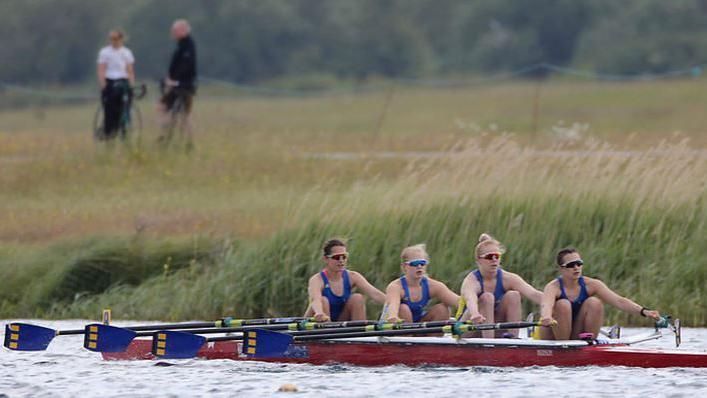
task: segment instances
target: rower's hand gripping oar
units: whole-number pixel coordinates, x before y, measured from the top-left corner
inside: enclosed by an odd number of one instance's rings
[[[676,347],[679,347],[681,343],[681,323],[680,319],[676,319],[673,321],[671,321],[671,315],[661,314],[661,319],[655,322],[655,327],[656,333],[659,333],[659,329],[667,328],[674,333],[675,337],[675,341]]]

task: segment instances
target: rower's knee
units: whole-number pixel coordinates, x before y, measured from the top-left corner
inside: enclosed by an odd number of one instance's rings
[[[481,294],[478,298],[478,302],[480,306],[483,306],[494,305],[495,301],[495,298],[493,294],[488,292],[486,292]]]
[[[323,311],[327,314],[330,314],[330,308],[329,301],[326,297],[322,297],[321,300],[322,307]]]
[[[365,299],[363,295],[359,293],[354,293],[349,297],[348,302],[352,306],[365,306]]]
[[[515,306],[520,305],[521,301],[521,297],[519,292],[517,291],[507,291],[504,295],[503,299],[508,305]]]
[[[399,318],[405,319],[410,318],[411,320],[412,316],[412,313],[408,305],[404,303],[401,303],[398,310],[399,314]]]
[[[590,297],[586,299],[582,305],[589,313],[595,314],[602,313],[603,311],[603,303],[599,298],[595,297]]]
[[[430,316],[433,320],[446,320],[450,318],[451,314],[448,306],[442,303],[440,303],[435,305],[431,308],[429,312]]]
[[[555,318],[562,317],[570,317],[572,313],[572,307],[570,301],[566,299],[560,299],[555,302],[553,309],[553,314]]]

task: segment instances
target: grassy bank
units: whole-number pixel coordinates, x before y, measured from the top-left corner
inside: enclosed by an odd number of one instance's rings
[[[489,231],[510,248],[504,265],[540,288],[556,273],[551,260],[557,248],[577,245],[587,262],[584,273],[600,278],[621,293],[681,317],[690,325],[706,325],[704,284],[707,271],[705,180],[707,174],[701,104],[694,100],[701,89],[698,81],[605,85],[562,82],[541,87],[542,108],[537,131],[533,128],[532,101],[538,87],[529,82],[460,89],[399,88],[391,92],[300,98],[225,97],[204,93],[198,104],[200,133],[194,155],[158,151],[150,145],[136,149],[95,147],[85,132],[93,107],[65,107],[4,113],[0,130],[0,204],[0,275],[12,288],[0,292],[0,316],[95,317],[102,307],[112,307],[119,318],[173,319],[296,314],[305,310],[305,279],[319,268],[318,249],[325,237],[342,236],[351,239],[352,267],[365,273],[381,289],[398,274],[397,256],[403,246],[426,241],[433,260],[429,273],[457,289],[472,260],[473,245],[480,232]],[[624,318],[611,311],[610,321]]]
[[[398,274],[398,256],[402,246],[426,241],[433,259],[429,272],[456,289],[472,262],[473,245],[480,232],[489,231],[507,244],[510,253],[504,259],[506,269],[519,273],[539,289],[557,273],[552,261],[556,250],[569,244],[579,247],[587,263],[584,273],[605,280],[611,287],[645,305],[677,315],[691,325],[705,325],[704,305],[707,251],[703,243],[706,230],[705,187],[699,184],[707,168],[707,159],[684,145],[662,146],[649,151],[629,154],[606,147],[589,145],[569,151],[559,147],[545,151],[529,150],[506,138],[474,140],[454,149],[445,157],[413,163],[393,183],[380,178],[336,192],[316,188],[300,207],[308,212],[292,212],[293,225],[272,237],[238,247],[228,243],[212,253],[208,261],[195,259],[185,269],[151,278],[137,286],[122,284],[100,295],[81,297],[66,306],[53,306],[47,315],[94,317],[102,307],[111,307],[123,318],[177,319],[216,317],[226,314],[245,316],[296,314],[304,310],[306,277],[320,268],[318,249],[322,241],[329,236],[342,236],[351,239],[352,268],[364,273],[380,288]],[[628,319],[610,310],[609,321]]]

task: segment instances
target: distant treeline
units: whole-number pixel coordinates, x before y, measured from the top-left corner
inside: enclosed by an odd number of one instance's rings
[[[371,76],[395,77],[446,76],[508,71],[543,62],[567,66],[575,66],[608,73],[663,72],[705,62],[707,57],[707,0],[474,0],[123,0],[0,0],[0,82],[31,84],[84,82],[94,76],[96,51],[105,43],[108,29],[119,26],[128,31],[128,45],[136,55],[139,77],[151,78],[163,75],[173,46],[168,31],[173,19],[183,17],[191,21],[198,45],[200,74],[242,83],[302,76],[328,76],[339,79],[363,80]]]

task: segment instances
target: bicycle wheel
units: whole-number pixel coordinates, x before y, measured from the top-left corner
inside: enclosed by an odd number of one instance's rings
[[[133,106],[128,109],[123,125],[121,127],[121,137],[123,141],[132,146],[136,146],[140,145],[142,126],[142,118],[140,110],[137,106]]]
[[[180,96],[178,96],[169,111],[169,120],[166,126],[164,137],[162,140],[165,147],[169,146],[175,138],[176,130],[179,130],[179,135],[176,139],[178,145],[183,139],[183,120],[179,119],[184,117],[184,107],[185,109],[184,99]]]
[[[103,141],[107,138],[104,133],[104,114],[103,105],[99,104],[94,114],[93,121],[93,125],[92,132],[94,140],[99,141]]]

